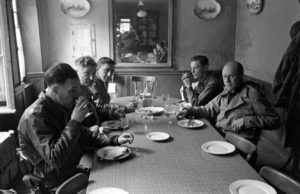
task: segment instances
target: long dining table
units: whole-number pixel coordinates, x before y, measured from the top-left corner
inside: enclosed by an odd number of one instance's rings
[[[242,179],[251,179],[263,181],[259,174],[241,157],[237,151],[227,155],[213,155],[202,150],[201,146],[204,142],[215,140],[226,141],[207,120],[201,119],[204,123],[203,127],[196,129],[188,129],[177,125],[177,121],[175,115],[167,117],[163,114],[155,116],[151,119],[143,119],[140,114],[134,112],[126,115],[126,119],[129,120],[130,125],[127,132],[134,133],[134,143],[123,145],[130,148],[133,152],[130,157],[119,160],[112,161],[106,160],[99,160],[96,154],[94,154],[89,180],[89,184],[87,188],[87,193],[93,193],[96,189],[110,187],[124,190],[131,194],[170,194],[221,193],[223,194],[230,193],[229,186],[232,182]],[[146,134],[153,131],[169,133],[170,137],[168,140],[161,142],[152,141],[146,138]],[[133,97],[122,97],[113,100],[112,103],[128,104]],[[154,99],[154,106],[162,107],[163,103],[160,96]],[[180,100],[170,97],[169,102],[170,105]],[[171,125],[168,121],[172,121]]]

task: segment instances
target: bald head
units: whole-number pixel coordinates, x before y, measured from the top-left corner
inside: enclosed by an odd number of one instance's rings
[[[224,83],[225,89],[231,92],[235,90],[242,85],[243,81],[243,77],[244,73],[243,66],[238,62],[234,61],[230,61],[224,65],[222,72],[223,81]]]
[[[291,27],[290,31],[290,35],[292,39],[296,37],[297,34],[300,30],[300,21],[298,21],[294,23]]]

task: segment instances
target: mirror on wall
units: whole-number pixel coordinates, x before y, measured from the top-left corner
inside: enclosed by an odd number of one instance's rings
[[[114,0],[112,4],[113,8],[113,47],[114,59],[119,67],[171,67],[171,55],[172,9],[172,0]]]

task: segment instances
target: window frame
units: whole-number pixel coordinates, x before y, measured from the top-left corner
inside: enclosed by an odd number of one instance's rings
[[[10,39],[9,32],[8,19],[6,5],[6,1],[1,0],[0,3],[0,21],[1,41],[3,50],[4,62],[4,69],[5,85],[6,91],[5,89],[6,95],[6,105],[4,106],[0,106],[0,114],[12,114],[16,112],[15,105],[14,87],[13,78],[13,74],[12,65],[11,54]]]

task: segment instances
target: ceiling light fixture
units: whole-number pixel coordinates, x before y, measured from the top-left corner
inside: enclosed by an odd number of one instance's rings
[[[139,0],[138,7],[139,7],[139,11],[137,13],[138,18],[139,17],[143,17],[147,16],[147,12],[143,9],[144,5],[144,2],[141,0]]]

